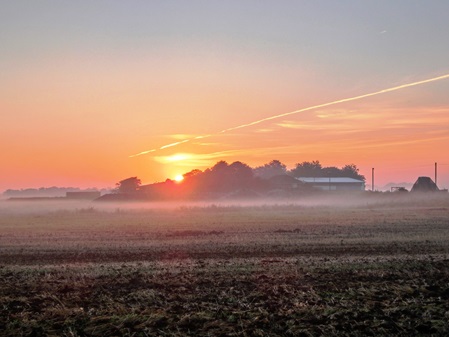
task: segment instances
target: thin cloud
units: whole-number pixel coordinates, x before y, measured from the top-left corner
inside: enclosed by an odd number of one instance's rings
[[[203,146],[205,147],[216,146],[226,146],[226,144],[219,143],[215,142],[196,142],[192,144],[196,145]]]
[[[292,129],[310,129],[311,127],[311,125],[307,125],[303,123],[299,123],[287,121],[284,122],[275,124],[278,126],[283,128]]]
[[[196,137],[198,137],[198,135],[188,134],[171,134],[173,135],[169,135],[169,137],[175,139],[179,140],[194,139]]]
[[[253,132],[260,133],[270,133],[275,131],[275,130],[267,128],[261,128],[263,129],[258,129]]]
[[[445,135],[447,136],[428,137],[421,139],[396,140],[389,140],[382,142],[373,142],[369,143],[365,142],[361,144],[352,146],[348,143],[347,149],[354,149],[358,148],[359,149],[378,148],[382,148],[394,146],[413,145],[438,141],[447,140],[449,139],[449,135]]]
[[[282,118],[304,112],[317,109],[358,100],[400,90],[411,87],[429,83],[442,80],[449,78],[449,73],[441,76],[435,77],[428,79],[384,89],[370,93],[342,99],[297,110],[264,118],[248,123],[225,129],[215,134],[194,137],[193,139],[200,139],[222,134],[260,124],[264,122]],[[162,146],[158,149],[160,150],[179,145],[192,140],[192,139],[186,139],[186,140]],[[149,150],[149,152],[145,151],[130,156],[131,158],[154,151]]]

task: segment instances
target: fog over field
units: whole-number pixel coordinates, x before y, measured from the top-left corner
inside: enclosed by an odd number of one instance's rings
[[[129,202],[125,203],[54,201],[0,201],[0,299],[2,303],[0,325],[6,335],[26,335],[103,336],[107,335],[164,336],[277,336],[320,335],[418,335],[428,330],[434,335],[447,335],[449,331],[447,320],[449,285],[449,199],[447,193],[425,194],[367,193],[352,194],[325,194],[293,200],[266,200],[250,201],[234,200],[207,202]]]
[[[449,229],[446,222],[449,218],[449,196],[445,193],[428,194],[366,193],[324,194],[293,200],[231,200],[208,202],[132,202],[120,203],[81,201],[5,201],[0,203],[0,240],[4,262],[14,263],[20,260],[24,263],[43,264],[53,261],[66,262],[101,261],[104,257],[109,261],[159,260],[166,252],[181,251],[184,258],[215,258],[227,253],[230,258],[258,256],[259,249],[274,257],[313,254],[324,244],[344,255],[350,252],[358,254],[371,245],[385,247],[387,253],[408,251],[407,245],[412,244],[420,247],[415,253],[425,254],[439,252],[435,247],[445,246]],[[233,250],[236,246],[244,253],[233,256]],[[96,249],[102,250],[102,254],[96,256]],[[349,244],[354,246],[347,250]],[[259,247],[256,251],[252,245]]]
[[[356,207],[360,208],[378,206],[403,208],[414,204],[427,207],[442,205],[446,205],[449,199],[449,194],[445,192],[435,193],[389,193],[361,191],[357,192],[317,192],[300,197],[292,198],[224,198],[207,201],[140,201],[118,202],[101,202],[86,200],[71,200],[62,198],[29,200],[25,199],[11,200],[6,199],[0,200],[0,214],[41,213],[64,211],[96,211],[103,212],[161,210],[174,210],[186,208],[226,208],[235,207],[239,208],[246,207],[262,207],[285,206],[298,207],[351,208]]]

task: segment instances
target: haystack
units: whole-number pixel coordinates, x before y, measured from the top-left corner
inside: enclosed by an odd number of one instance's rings
[[[419,177],[413,186],[411,190],[411,192],[432,192],[439,191],[438,187],[437,186],[433,180],[429,177]]]

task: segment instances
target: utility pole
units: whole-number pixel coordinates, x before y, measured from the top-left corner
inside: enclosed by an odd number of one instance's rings
[[[435,162],[435,183],[437,186],[437,162]]]
[[[374,168],[372,168],[372,192],[374,192]]]

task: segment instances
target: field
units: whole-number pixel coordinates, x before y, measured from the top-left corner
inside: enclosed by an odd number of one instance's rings
[[[283,203],[266,202],[254,203],[156,204],[119,204],[28,202],[0,201],[0,334],[7,336],[310,336],[449,335],[449,198],[447,194],[417,196],[388,194],[373,196],[369,194]]]

